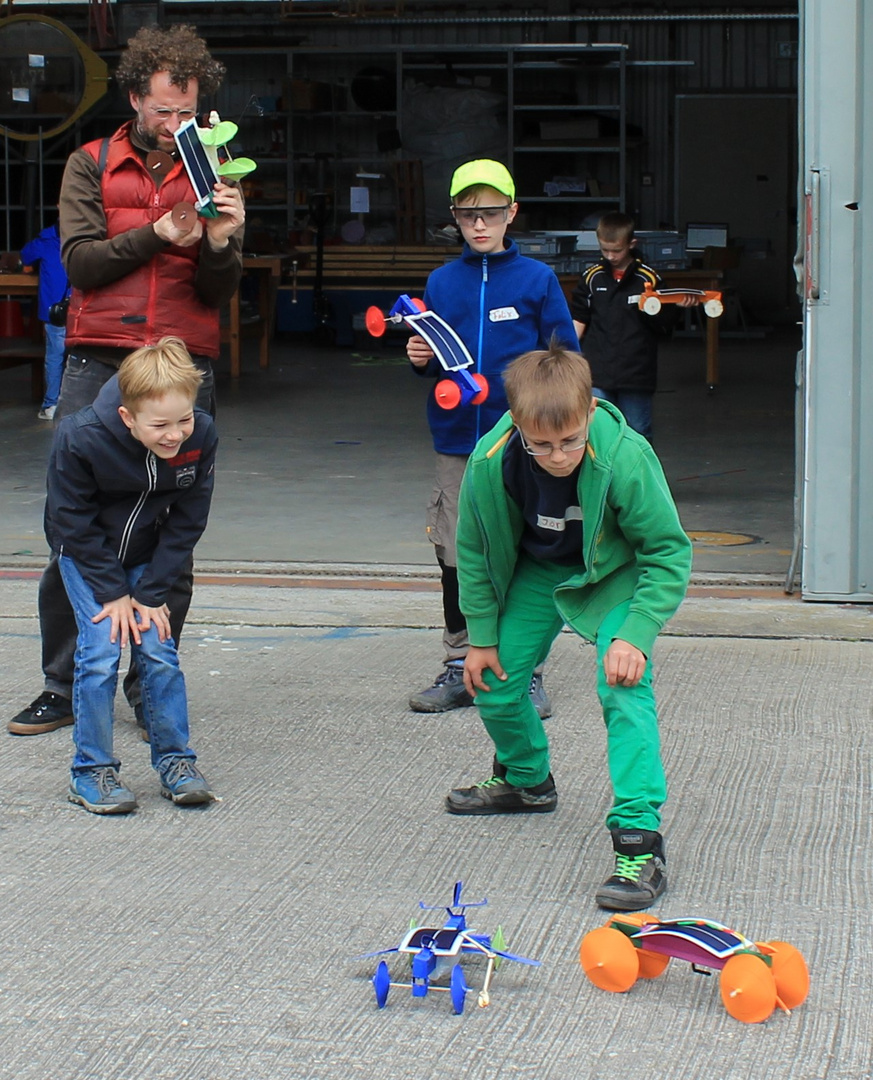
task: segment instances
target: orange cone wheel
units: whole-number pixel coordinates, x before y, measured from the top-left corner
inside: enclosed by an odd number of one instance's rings
[[[416,307],[419,312],[423,312],[427,310],[424,302],[422,299],[415,297],[417,298],[410,298],[412,304]]]
[[[580,948],[580,962],[589,980],[600,989],[617,993],[625,992],[633,985],[639,974],[638,951],[628,937],[620,931],[605,925],[584,935]]]
[[[436,384],[435,391],[435,398],[438,405],[442,408],[448,410],[457,407],[461,400],[461,391],[459,386],[451,379],[443,379]]]
[[[474,381],[480,386],[480,392],[471,399],[472,405],[478,405],[482,403],[487,399],[489,391],[488,383],[485,377],[478,373],[473,374]]]
[[[652,979],[657,977],[663,973],[669,963],[670,957],[664,954],[638,948],[637,952],[639,964],[639,977],[645,979]]]
[[[796,1008],[804,1002],[809,992],[809,974],[803,955],[793,946],[785,942],[771,941],[758,946],[771,957],[771,970],[775,983],[779,1004],[787,1009]]]
[[[760,1023],[767,1019],[776,1007],[776,985],[772,972],[764,960],[750,953],[741,953],[730,958],[722,970],[720,978],[720,990],[723,1003],[728,1013],[737,1020],[748,1023]]]
[[[639,965],[639,978],[649,979],[658,977],[666,968],[670,960],[669,956],[644,949],[636,947]],[[657,917],[646,914],[637,912],[633,913],[622,913],[611,918],[605,926],[618,928],[614,924],[634,925],[639,927],[656,924],[660,921]]]
[[[385,332],[386,326],[386,322],[384,314],[378,306],[370,306],[367,310],[365,316],[365,324],[368,331],[373,337],[381,337]]]

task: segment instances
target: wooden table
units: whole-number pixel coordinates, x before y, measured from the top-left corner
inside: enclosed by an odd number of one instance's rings
[[[32,313],[31,320],[31,332],[29,336],[9,338],[0,337],[0,370],[24,364],[31,364],[31,392],[33,401],[41,401],[44,393],[44,346],[42,342],[41,325]],[[32,297],[35,301],[38,288],[38,274],[13,273],[0,273],[0,299],[11,297]]]
[[[258,307],[259,317],[257,325],[259,345],[259,367],[265,370],[269,364],[269,344],[274,332],[277,288],[281,277],[282,260],[288,256],[274,255],[259,256],[245,255],[243,259],[243,275],[252,274],[258,276]],[[240,292],[238,288],[229,305],[229,328],[227,337],[230,351],[230,370],[232,378],[240,378],[240,367],[242,327],[240,315]]]

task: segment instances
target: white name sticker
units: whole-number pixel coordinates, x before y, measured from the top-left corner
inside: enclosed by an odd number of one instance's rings
[[[493,309],[489,312],[489,320],[495,323],[505,321],[518,320],[520,316],[517,310],[513,307],[503,307],[505,308]]]

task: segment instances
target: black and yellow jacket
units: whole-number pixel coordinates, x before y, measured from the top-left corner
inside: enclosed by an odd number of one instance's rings
[[[587,326],[581,341],[581,351],[591,367],[593,386],[606,391],[624,390],[654,392],[657,382],[657,354],[659,341],[670,335],[679,315],[677,305],[664,305],[656,316],[651,316],[639,309],[638,300],[647,282],[659,289],[664,284],[654,270],[635,258],[619,281],[614,280],[612,268],[606,262],[600,262],[584,271],[572,295],[570,306],[573,319]]]

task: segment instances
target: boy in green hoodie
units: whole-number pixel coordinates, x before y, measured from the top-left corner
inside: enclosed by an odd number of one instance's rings
[[[648,442],[630,429],[616,407],[592,398],[590,369],[580,354],[554,346],[522,355],[507,368],[504,379],[510,410],[474,448],[462,484],[457,541],[461,608],[467,620],[471,645],[463,676],[495,747],[493,777],[471,787],[452,790],[446,798],[447,811],[457,814],[546,813],[558,807],[545,729],[527,694],[533,669],[543,662],[564,624],[598,647],[597,685],[607,731],[608,762],[614,798],[607,820],[615,854],[615,870],[595,894],[601,907],[627,911],[647,908],[667,887],[660,809],[667,797],[652,682],[651,652],[658,632],[681,604],[689,578],[692,553],[659,462]]]

